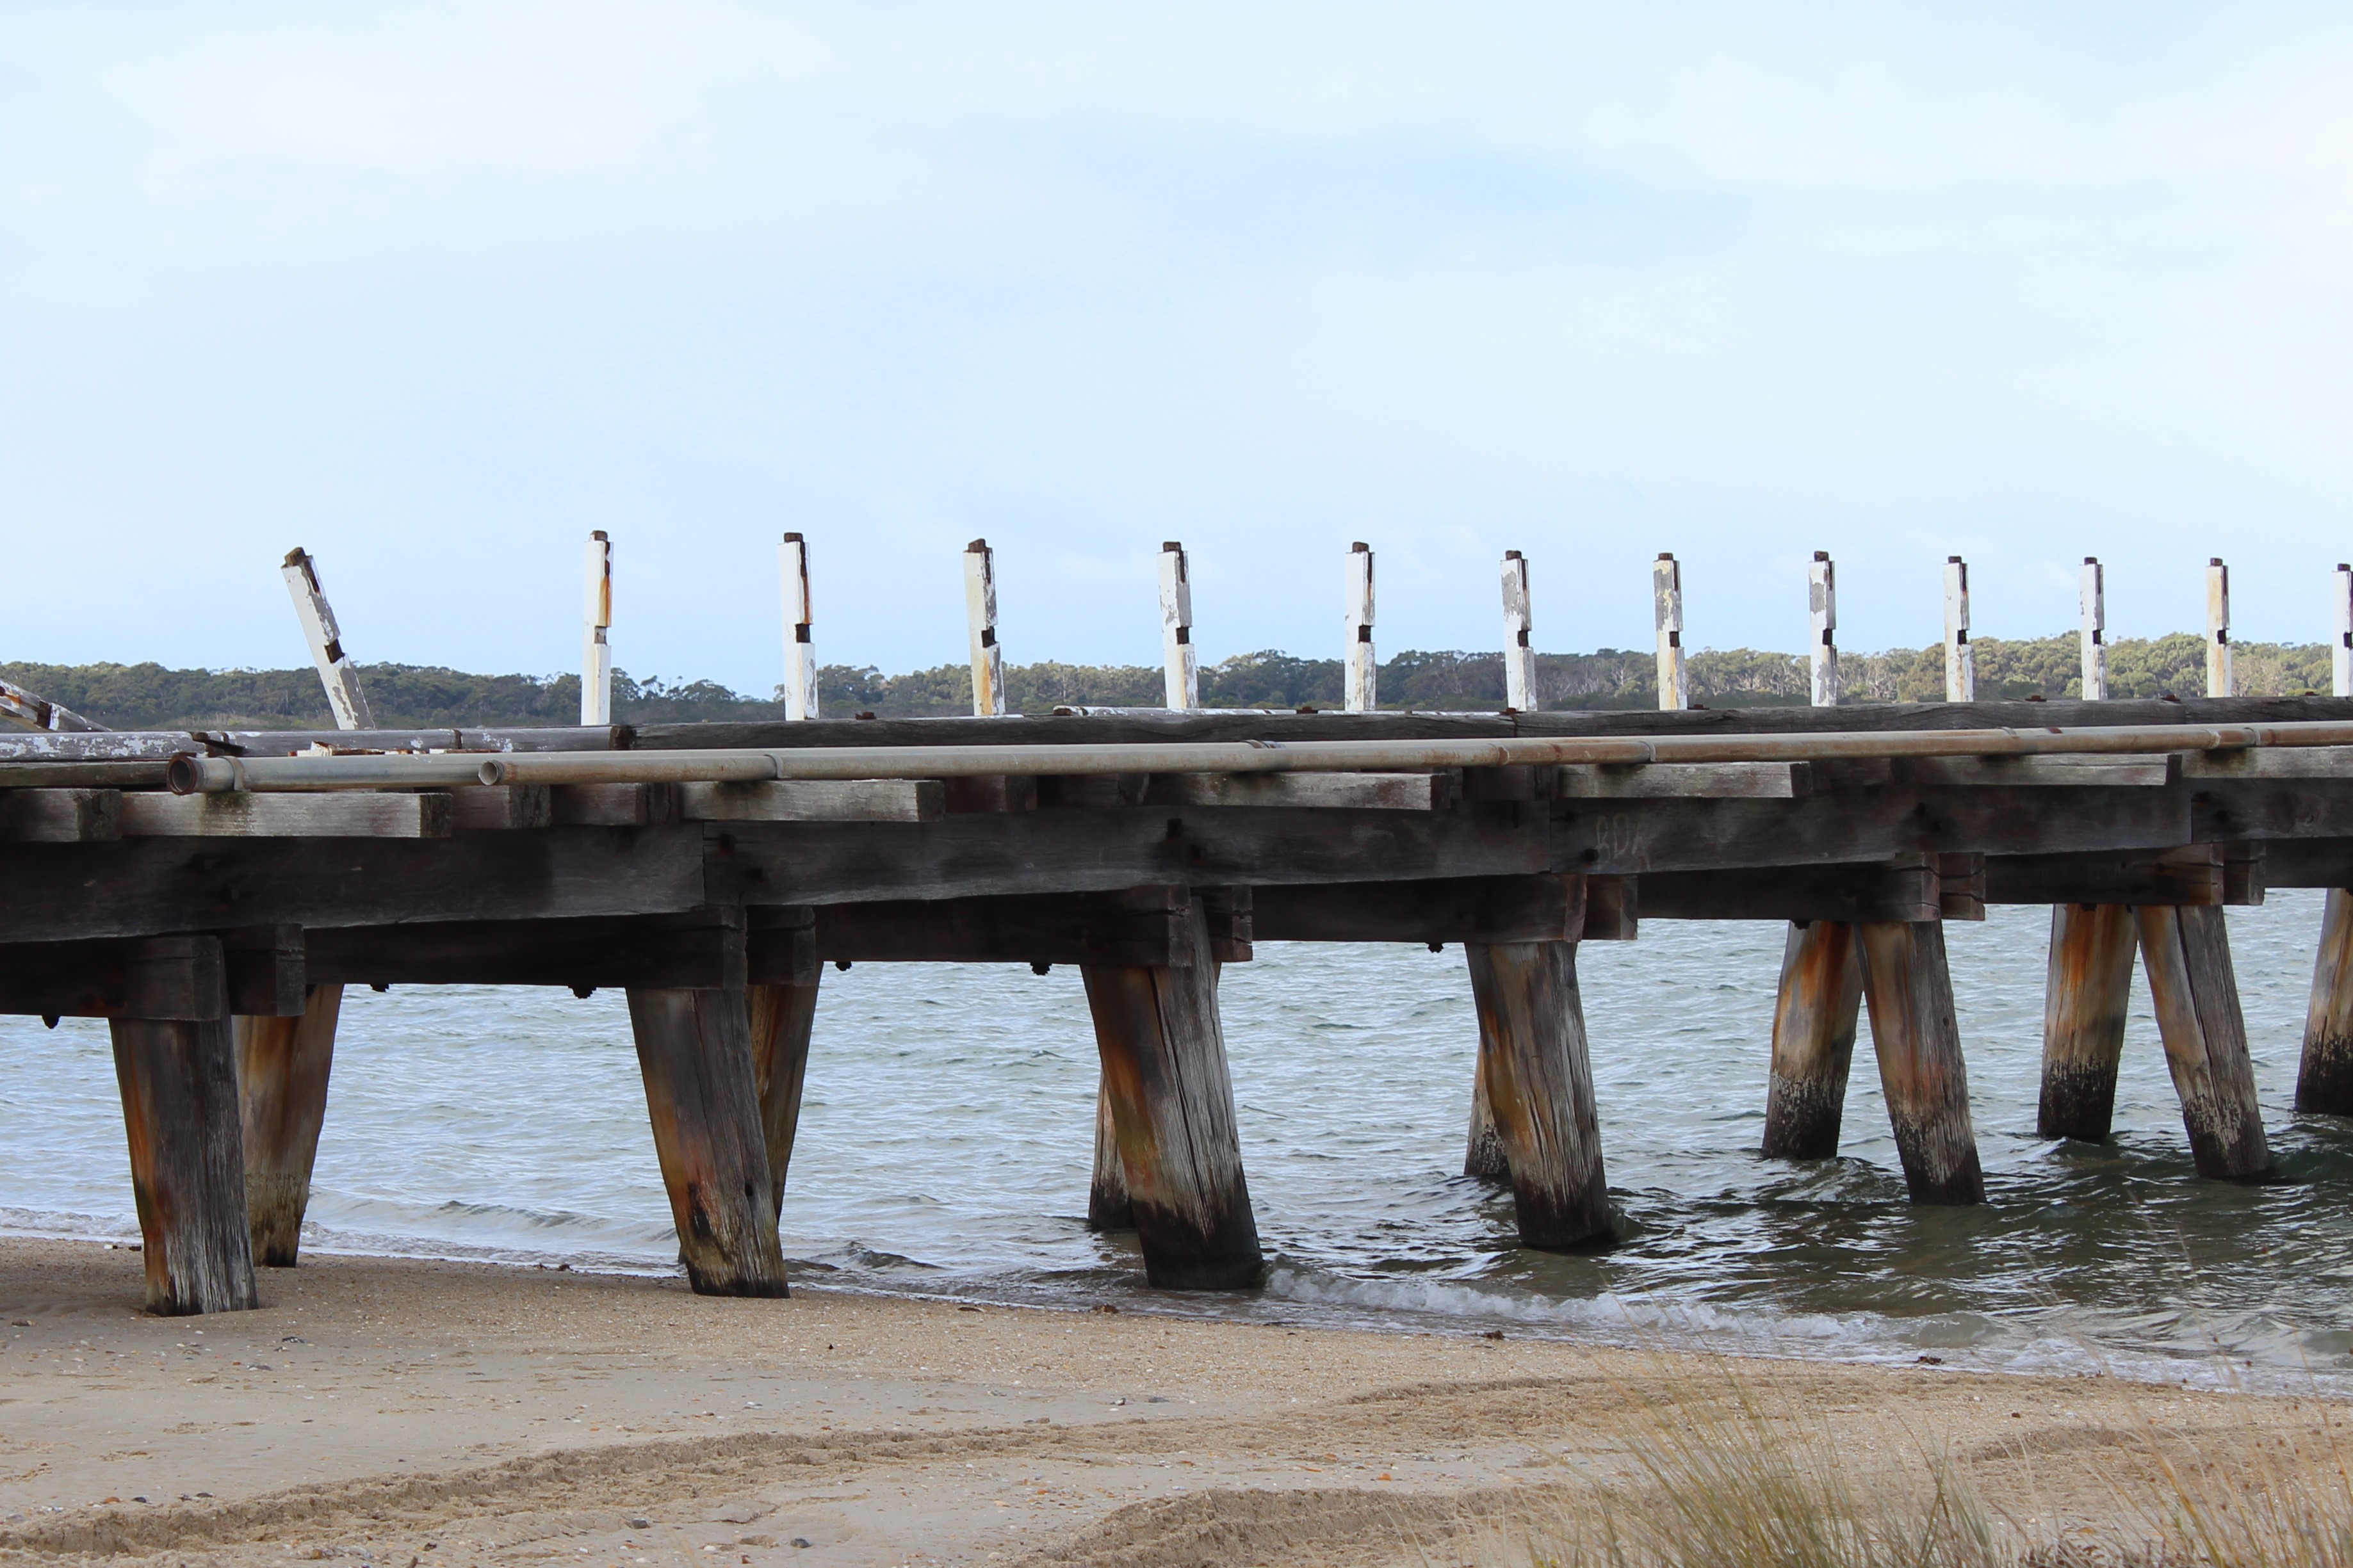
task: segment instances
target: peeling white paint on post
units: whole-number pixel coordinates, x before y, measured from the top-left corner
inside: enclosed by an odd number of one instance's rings
[[[784,698],[786,721],[812,720],[818,716],[817,669],[812,640],[813,615],[807,546],[801,532],[785,532],[780,546],[780,574],[786,624]]]
[[[1969,642],[1970,611],[1968,569],[1961,556],[1949,556],[1944,572],[1946,700],[1950,702],[1974,702],[1974,658]]]
[[[300,546],[286,555],[280,571],[320,675],[336,727],[344,731],[374,728],[373,720],[353,664],[341,644],[338,625],[319,584],[314,560]]]
[[[1684,710],[1690,706],[1683,638],[1684,622],[1679,563],[1672,553],[1662,552],[1653,563],[1654,621],[1657,637],[1657,679],[1659,707],[1662,710]]]
[[[2104,567],[2095,557],[2084,557],[2080,578],[2081,699],[2086,700],[2105,700],[2107,697],[2105,622]]]
[[[2206,572],[2207,636],[2207,695],[2211,698],[2227,698],[2233,695],[2233,661],[2229,635],[2230,616],[2228,568],[2221,558],[2211,558]]]
[[[967,544],[964,559],[973,689],[973,712],[978,717],[1003,716],[1006,712],[1003,657],[997,628],[997,611],[993,551],[982,538]]]
[[[1345,709],[1352,712],[1373,710],[1377,706],[1376,654],[1372,639],[1374,618],[1374,578],[1373,553],[1364,542],[1353,542],[1346,564],[1346,639]]]
[[[1171,710],[1187,710],[1199,708],[1197,653],[1192,641],[1193,609],[1190,593],[1188,559],[1180,542],[1164,542],[1158,562],[1159,600],[1163,633],[1166,706]]]
[[[608,636],[611,621],[611,547],[607,532],[594,530],[586,543],[585,570],[584,647],[581,695],[581,723],[585,726],[603,726],[611,722],[611,682],[612,662]]]
[[[1810,566],[1810,635],[1811,670],[1811,704],[1818,706],[1837,705],[1841,700],[1840,675],[1834,637],[1836,626],[1834,565],[1827,552],[1817,551]]]
[[[2333,577],[2334,640],[2332,646],[2332,694],[2339,697],[2353,696],[2353,564],[2341,563],[2337,565]]]
[[[1502,563],[1502,593],[1505,637],[1504,652],[1507,707],[1517,711],[1535,711],[1539,705],[1535,693],[1535,661],[1531,641],[1532,619],[1527,567],[1523,552],[1513,549],[1504,552]]]

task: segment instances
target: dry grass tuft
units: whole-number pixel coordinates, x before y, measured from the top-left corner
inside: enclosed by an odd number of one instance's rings
[[[1639,1409],[1634,1436],[1612,1460],[1562,1459],[1572,1479],[1526,1491],[1416,1542],[1425,1568],[2353,1568],[2353,1470],[2348,1470],[2344,1407],[2323,1401],[2245,1400],[2231,1419],[2193,1437],[2144,1410],[2138,1432],[2104,1454],[2063,1462],[2091,1466],[2105,1503],[2092,1517],[2055,1518],[2036,1495],[2031,1464],[1999,1504],[1981,1493],[1971,1462],[1914,1432],[1829,1415],[1743,1380],[1733,1364],[1683,1362],[1624,1392]]]

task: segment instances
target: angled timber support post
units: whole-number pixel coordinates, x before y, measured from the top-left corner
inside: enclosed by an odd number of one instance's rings
[[[1862,993],[1862,957],[1852,925],[1838,921],[1792,922],[1788,934],[1773,1021],[1770,1074],[1763,1152],[1768,1158],[1828,1159],[1837,1152]]]
[[[1193,642],[1193,616],[1188,560],[1181,542],[1164,542],[1158,562],[1159,600],[1164,647],[1164,690],[1166,708],[1175,710],[1189,710],[1199,708],[1198,653]]]
[[[976,717],[1003,716],[1007,713],[1003,654],[997,633],[997,602],[993,551],[983,538],[969,542],[964,554],[965,583],[970,647],[973,710]]]
[[[1095,1137],[1087,1221],[1089,1229],[1100,1232],[1129,1231],[1136,1228],[1134,1208],[1127,1190],[1126,1176],[1107,1081],[1099,1079],[1095,1121]]]
[[[1975,701],[1974,653],[1968,639],[1970,612],[1968,568],[1961,556],[1949,556],[1944,573],[1946,698],[1948,702],[1971,702]]]
[[[2127,1011],[2137,928],[2133,909],[2122,904],[2062,904],[2053,906],[2048,963],[2043,1061],[2037,1132],[2042,1138],[2103,1142],[2109,1136]]]
[[[2353,1116],[2353,891],[2334,888],[2327,893],[2323,927],[2315,965],[2295,1096],[2297,1112]]]
[[[2084,700],[2105,700],[2107,697],[2104,568],[2096,557],[2084,557],[2079,581],[2080,698]]]
[[[819,986],[814,976],[806,984],[760,984],[746,985],[745,995],[754,1077],[767,1164],[772,1211],[780,1216],[804,1091],[807,1066]]]
[[[1505,1185],[1512,1180],[1509,1157],[1497,1125],[1490,1093],[1491,1047],[1482,1028],[1474,1070],[1473,1095],[1463,1171],[1464,1176]]]
[[[2168,1059],[2199,1173],[2212,1179],[2261,1181],[2272,1175],[2272,1163],[2261,1114],[2221,906],[2153,906],[2137,910],[2141,953]]]
[[[1186,922],[1185,965],[1083,964],[1082,970],[1102,1060],[1103,1090],[1150,1284],[1162,1289],[1234,1289],[1257,1284],[1264,1265],[1241,1163],[1232,1090],[1217,1005],[1219,967],[1211,946],[1207,902],[1194,899]]]
[[[1970,1115],[1966,1075],[1941,921],[1857,923],[1853,928],[1863,959],[1863,983],[1883,1091],[1911,1200],[1921,1205],[1967,1205],[1984,1201],[1983,1179]]]
[[[656,1146],[691,1283],[699,1294],[773,1297],[787,1294],[745,992],[742,989],[630,988],[628,996]]]
[[[785,615],[785,679],[782,689],[787,721],[807,721],[818,717],[818,667],[813,646],[813,612],[807,544],[801,532],[785,532],[779,547],[779,567]]]
[[[147,1310],[164,1316],[254,1309],[258,1303],[247,1207],[234,1047],[230,1021],[225,1014],[209,1019],[117,1018],[111,1021],[114,1057],[125,1116],[135,1201],[142,1232]]]
[[[294,1268],[326,1103],[343,986],[329,984],[309,987],[304,1012],[290,1016],[240,1015],[234,1025],[245,1182],[253,1261],[266,1267]]]
[[[1355,542],[1348,555],[1345,580],[1345,631],[1344,709],[1351,712],[1371,711],[1377,708],[1377,664],[1373,639],[1375,605],[1373,552],[1366,542]]]
[[[1535,711],[1540,705],[1536,693],[1535,664],[1532,643],[1532,611],[1526,560],[1521,551],[1506,551],[1503,559],[1501,582],[1505,638],[1504,656],[1507,708],[1518,712]]]
[[[1658,704],[1662,710],[1680,710],[1690,707],[1685,653],[1683,642],[1683,609],[1679,564],[1672,554],[1662,552],[1652,566]]]
[[[1575,942],[1466,942],[1482,1043],[1482,1082],[1508,1163],[1523,1245],[1557,1250],[1608,1242],[1612,1234],[1583,1016],[1575,968]]]

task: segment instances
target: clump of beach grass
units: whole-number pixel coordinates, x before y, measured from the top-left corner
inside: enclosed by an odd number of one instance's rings
[[[1635,1412],[1632,1437],[1609,1456],[1561,1458],[1574,1479],[1528,1489],[1419,1547],[1423,1563],[1497,1568],[2353,1568],[2353,1488],[2344,1405],[2319,1399],[2282,1400],[2239,1394],[2231,1418],[2190,1433],[2168,1428],[2144,1402],[2137,1428],[2102,1451],[2061,1461],[2083,1467],[2096,1503],[2080,1517],[2060,1518],[2037,1496],[2019,1500],[2030,1511],[1989,1503],[1966,1459],[1941,1443],[1886,1423],[1834,1429],[1829,1414],[1744,1377],[1726,1361],[1663,1361],[1660,1376],[1618,1386]]]

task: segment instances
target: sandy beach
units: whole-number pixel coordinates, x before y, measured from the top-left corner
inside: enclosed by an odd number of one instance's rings
[[[1478,1556],[1457,1527],[1511,1509],[1515,1489],[1575,1488],[1622,1474],[1667,1385],[1721,1373],[1700,1359],[1527,1341],[1317,1331],[1113,1313],[996,1309],[803,1291],[787,1301],[697,1299],[673,1280],[372,1258],[317,1258],[265,1277],[262,1311],[164,1321],[139,1312],[140,1256],[95,1245],[14,1240],[1,1246],[0,1550],[17,1561],[85,1555],[222,1563],[343,1557],[399,1568],[559,1560],[607,1568],[664,1563],[1446,1562]],[[2312,1404],[2191,1393],[2103,1377],[2048,1379],[1747,1360],[1736,1375],[1769,1404],[1826,1418],[1850,1464],[1916,1467],[1925,1442],[1964,1462],[1989,1500],[2021,1521],[2099,1521],[2116,1507],[2103,1455],[2127,1462],[2155,1428],[2227,1450],[2272,1420],[2312,1421]]]

